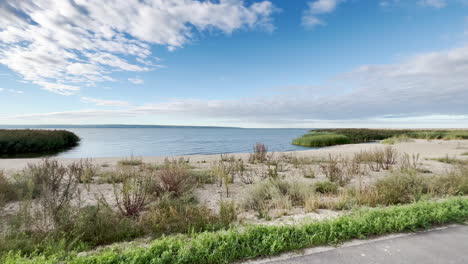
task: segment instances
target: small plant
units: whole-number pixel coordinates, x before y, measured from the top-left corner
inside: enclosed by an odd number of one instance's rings
[[[330,154],[329,153],[329,157],[326,163],[324,163],[320,164],[320,168],[323,174],[327,177],[329,181],[334,182],[342,186],[346,185],[351,179],[352,175],[348,175],[345,171],[342,165],[343,165],[342,161],[339,157],[334,157]]]
[[[132,156],[130,158],[118,161],[118,164],[122,166],[139,166],[143,164],[143,163],[142,159],[136,158]]]
[[[234,201],[227,201],[221,200],[219,204],[219,214],[221,222],[227,225],[237,220],[237,207]]]
[[[302,168],[301,172],[302,172],[303,177],[306,178],[312,179],[316,177],[316,174],[314,168],[310,167],[304,167],[306,168]]]
[[[319,181],[321,182],[317,182],[314,184],[314,188],[316,192],[324,194],[334,194],[338,192],[338,185],[335,183],[328,181]]]
[[[151,186],[154,186],[153,182],[152,175],[147,173],[143,173],[133,168],[131,169],[122,170],[122,184],[118,185],[114,184],[114,191],[115,201],[120,212],[125,216],[132,217],[136,217],[140,215],[147,205],[151,191]]]
[[[224,186],[226,194],[226,197],[229,197],[230,193],[229,192],[229,185],[233,183],[234,181],[234,176],[232,172],[234,167],[230,164],[226,164],[220,161],[212,168],[212,172],[218,180],[218,186],[220,187]]]
[[[418,154],[414,154],[410,155],[406,153],[404,153],[404,154],[401,158],[399,168],[399,170],[404,172],[413,171],[417,171],[419,168],[419,161],[420,155]]]
[[[465,152],[460,155],[464,156],[468,156],[468,152]]]
[[[257,143],[253,148],[253,152],[254,153],[250,154],[249,161],[249,163],[253,163],[251,164],[258,163],[262,163],[266,161],[267,159],[268,149],[265,145],[261,143]]]
[[[156,172],[156,180],[153,186],[154,191],[159,194],[162,193],[171,193],[177,196],[180,196],[189,191],[194,187],[195,180],[188,169],[184,166],[180,164],[173,164],[173,165],[161,169]]]
[[[68,166],[68,168],[71,174],[73,174],[76,179],[79,183],[90,183],[94,179],[92,178],[98,174],[98,169],[97,167],[93,165],[91,160],[85,159],[86,160],[81,160],[78,162],[74,162]]]

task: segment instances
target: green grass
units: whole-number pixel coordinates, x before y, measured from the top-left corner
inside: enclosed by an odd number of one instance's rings
[[[347,144],[351,143],[350,139],[347,136],[334,134],[325,134],[319,133],[321,134],[307,134],[298,138],[294,139],[292,143],[295,145],[297,145],[309,147],[323,147],[330,146],[334,145]]]
[[[93,255],[83,256],[57,254],[46,257],[41,255],[33,256],[29,258],[22,257],[20,252],[11,252],[1,260],[4,264],[21,263],[35,263],[39,264],[65,262],[74,264],[161,263],[228,263],[236,261],[275,255],[286,251],[297,250],[309,247],[325,245],[334,245],[350,239],[362,239],[375,236],[398,232],[414,231],[438,225],[456,222],[462,223],[468,219],[468,199],[464,197],[447,199],[441,202],[420,202],[408,205],[371,209],[363,209],[335,219],[298,225],[274,226],[250,226],[243,229],[230,229],[226,231],[207,232],[190,236],[178,236],[164,237],[155,241],[148,247],[131,247],[119,251],[110,249],[101,251]]]
[[[52,153],[67,149],[78,145],[80,139],[78,136],[71,132],[63,130],[32,130],[28,129],[20,130],[14,130],[0,129],[0,155],[3,156],[8,155],[31,154]]]
[[[468,156],[468,152],[465,152],[460,155],[464,156]]]
[[[453,165],[468,165],[468,160],[467,160],[452,158],[447,155],[447,156],[440,158],[433,158],[432,160]]]
[[[310,147],[321,147],[335,145],[354,143],[362,143],[383,140],[383,143],[389,144],[393,144],[406,141],[413,139],[425,139],[429,140],[436,139],[450,140],[459,139],[468,139],[468,130],[406,130],[400,129],[396,130],[388,129],[320,129],[310,131],[310,133],[293,140],[292,144]]]

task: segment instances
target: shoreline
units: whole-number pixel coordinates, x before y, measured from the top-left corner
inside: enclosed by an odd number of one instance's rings
[[[468,150],[468,140],[433,140],[415,139],[415,141],[399,143],[392,146],[402,153],[415,154],[420,154],[423,159],[436,158],[446,156],[460,155]],[[268,152],[274,155],[295,155],[298,157],[326,157],[330,154],[348,156],[361,151],[390,146],[379,142],[371,142],[369,143],[363,143],[339,145],[319,148],[314,148],[303,150],[286,151],[278,152]],[[247,159],[251,153],[223,153],[219,154],[203,154],[164,156],[133,156],[132,158],[140,159],[145,163],[163,163],[166,158],[173,159],[185,158],[190,160],[190,163],[197,163],[204,162],[209,163],[219,160],[221,155],[235,156],[236,158]],[[84,159],[88,159],[97,165],[115,165],[120,161],[132,157],[130,154],[129,156],[111,157],[90,157],[71,158],[49,157],[51,159],[57,160],[65,164]],[[47,157],[39,158],[24,158],[0,159],[0,170],[16,170],[24,168],[30,163],[36,164]]]

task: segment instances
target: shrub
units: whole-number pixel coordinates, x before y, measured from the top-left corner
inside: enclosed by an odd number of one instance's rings
[[[185,233],[196,232],[211,231],[226,227],[227,218],[222,219],[205,206],[202,205],[198,205],[194,197],[189,194],[185,195],[182,197],[174,197],[169,194],[165,194],[159,198],[158,202],[150,207],[149,211],[144,215],[142,220],[147,229],[156,235],[175,233]]]
[[[340,186],[344,186],[345,185],[351,180],[352,174],[347,174],[346,172],[345,162],[343,162],[343,160],[338,157],[334,157],[330,154],[328,158],[327,162],[320,164],[320,168],[323,174],[327,177],[329,181],[339,184]]]
[[[149,201],[150,196],[151,192],[151,187],[154,186],[153,181],[152,175],[144,171],[139,171],[133,168],[121,170],[121,174],[122,184],[114,184],[114,193],[115,199],[117,206],[120,211],[124,216],[135,217],[139,216],[146,206]]]
[[[419,200],[425,192],[427,194],[428,186],[427,181],[415,171],[408,171],[406,172],[396,172],[389,175],[376,181],[374,185],[368,187],[362,192],[358,198],[362,204],[373,206],[378,205],[389,205],[411,203]]]
[[[336,145],[347,144],[351,143],[351,142],[348,137],[344,136],[345,135],[329,134],[321,134],[311,133],[313,134],[308,134],[293,140],[292,144],[297,145],[309,147],[323,147]]]
[[[17,194],[14,186],[5,176],[3,171],[0,171],[0,210],[5,204],[6,203],[15,200],[17,200]]]
[[[221,222],[227,225],[237,220],[237,207],[235,202],[233,201],[227,201],[221,200],[219,204],[219,215]]]
[[[338,189],[338,185],[335,183],[328,181],[322,181],[314,183],[314,187],[315,191],[324,194],[332,194],[337,193]]]
[[[366,163],[368,165],[369,169],[373,171],[388,170],[397,163],[397,160],[399,156],[397,151],[391,146],[388,146],[383,149],[375,149],[371,151],[363,151],[359,153],[355,154],[354,158],[358,160],[358,162]]]
[[[464,166],[458,165],[457,167],[445,175],[436,176],[432,177],[429,182],[430,186],[430,192],[441,195],[468,195],[468,166]]]
[[[69,173],[73,174],[78,182],[81,183],[89,183],[94,179],[92,178],[98,174],[98,169],[99,168],[94,165],[93,165],[91,160],[85,159],[86,160],[81,160],[78,162],[74,162],[68,166]]]
[[[190,190],[194,187],[195,180],[192,176],[187,168],[183,166],[176,165],[167,167],[161,169],[156,172],[156,179],[154,183],[153,188],[156,193],[171,193],[176,196],[180,196]]]
[[[55,231],[55,233],[59,233],[67,239],[70,249],[81,245],[75,245],[72,243],[84,243],[89,247],[93,247],[123,241],[130,240],[143,235],[143,230],[133,218],[123,217],[113,211],[109,207],[103,205],[89,206],[75,209],[79,211],[71,222]]]
[[[143,165],[143,163],[142,159],[139,159],[132,156],[133,157],[128,158],[118,161],[118,164],[122,166],[138,166]]]
[[[267,160],[268,149],[267,146],[261,143],[257,143],[253,148],[253,152],[249,157],[249,162],[252,163],[262,163]]]
[[[261,217],[265,215],[269,209],[290,209],[291,206],[303,206],[306,199],[314,190],[309,186],[299,182],[290,182],[278,179],[271,179],[253,184],[247,194],[243,203],[243,207],[248,210],[251,209],[257,211]]]
[[[12,130],[0,129],[0,155],[30,154],[35,154],[53,152],[64,150],[78,145],[80,139],[78,136],[71,132],[63,130],[32,130],[28,129],[22,130]]]

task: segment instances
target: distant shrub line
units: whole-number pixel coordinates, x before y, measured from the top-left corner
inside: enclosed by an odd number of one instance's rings
[[[36,154],[54,152],[77,146],[80,139],[77,135],[69,131],[63,130],[33,130],[29,129],[19,130],[14,130],[2,129],[0,132],[0,155],[32,154]]]
[[[404,141],[411,138],[420,139],[442,139],[446,140],[459,139],[468,139],[468,130],[412,130],[372,129],[319,129],[317,130],[310,131],[311,133],[302,136],[293,140],[292,144],[310,147],[322,147],[336,145],[355,143],[362,143],[380,140],[387,140],[385,143],[393,144]],[[395,140],[389,140],[391,138],[395,138]]]
[[[113,250],[106,250],[93,255],[77,257],[73,256],[64,257],[56,256],[45,257],[37,256],[27,259],[20,256],[20,253],[9,253],[2,262],[6,264],[17,263],[56,263],[61,261],[78,264],[159,263],[225,263],[240,260],[275,255],[285,251],[302,249],[307,247],[334,244],[353,239],[359,239],[396,232],[413,231],[437,225],[464,221],[468,220],[468,198],[453,198],[440,202],[420,202],[408,205],[398,206],[393,206],[385,208],[359,210],[351,214],[334,219],[320,222],[313,222],[300,225],[274,226],[251,226],[241,231],[237,229],[215,232],[206,232],[189,237],[185,236],[165,237],[154,241],[150,247],[138,248],[131,248],[120,252]]]

